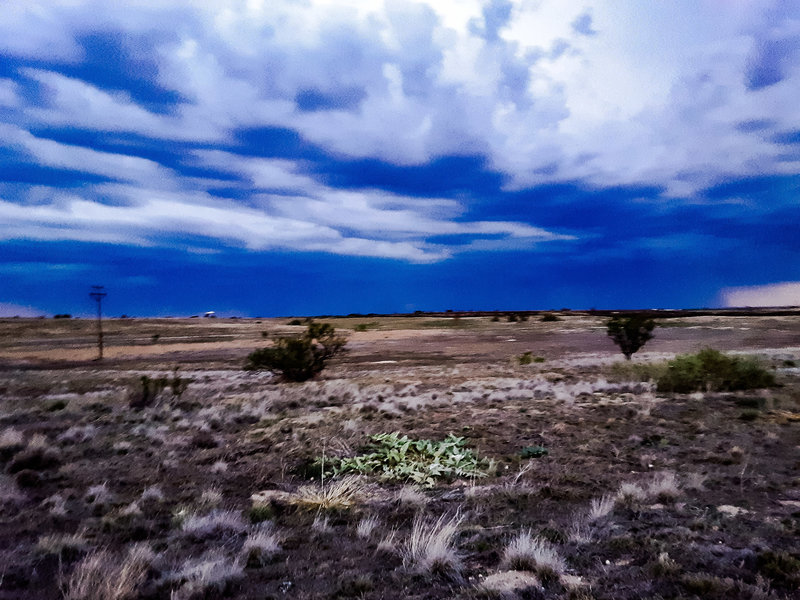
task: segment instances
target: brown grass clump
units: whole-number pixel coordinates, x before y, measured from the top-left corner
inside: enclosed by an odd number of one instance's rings
[[[241,514],[235,511],[229,510],[212,510],[211,512],[201,515],[192,513],[186,516],[181,524],[181,529],[184,534],[193,539],[205,539],[219,535],[243,533],[247,526]]]
[[[226,593],[232,584],[241,578],[243,573],[243,567],[236,561],[218,551],[212,551],[199,558],[188,561],[177,571],[171,575],[170,579],[181,584],[179,589],[172,593],[171,598],[178,600],[201,597],[210,598],[217,598]]]
[[[558,579],[567,567],[564,560],[549,542],[541,538],[533,536],[529,530],[518,533],[506,547],[503,559],[503,565],[514,570],[529,571],[535,572],[544,579]]]
[[[678,481],[674,473],[670,472],[655,474],[648,486],[647,491],[648,496],[663,501],[671,501],[678,497],[681,493]]]
[[[136,544],[130,548],[126,557],[120,562],[119,557],[106,550],[98,550],[92,553],[79,562],[62,588],[65,600],[128,600],[137,597],[138,589],[144,581],[154,556],[148,545]]]
[[[242,547],[242,554],[247,565],[253,567],[263,566],[272,560],[272,558],[281,550],[280,541],[280,536],[275,532],[271,523],[266,522],[258,526],[253,532],[249,534]]]
[[[404,561],[406,565],[419,572],[459,573],[462,565],[454,544],[456,534],[463,519],[458,514],[448,519],[444,514],[434,521],[429,520],[418,514],[414,520],[412,530],[403,549]]]
[[[375,530],[380,525],[380,521],[377,515],[369,515],[361,519],[356,528],[356,533],[359,538],[366,539],[370,538]]]
[[[356,504],[363,490],[364,486],[360,478],[356,476],[348,476],[325,485],[304,486],[300,488],[292,499],[292,503],[304,508],[315,510],[345,510]]]
[[[588,517],[589,521],[596,521],[604,518],[610,515],[613,511],[615,504],[615,498],[604,494],[601,498],[596,498],[591,501],[591,504]]]

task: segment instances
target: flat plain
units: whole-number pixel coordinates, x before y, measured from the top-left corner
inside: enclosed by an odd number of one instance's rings
[[[573,599],[704,598],[800,598],[800,316],[794,314],[724,313],[656,318],[655,337],[627,363],[605,332],[606,316],[566,310],[549,322],[534,314],[522,321],[463,315],[377,316],[323,319],[348,337],[347,350],[312,381],[288,384],[270,372],[242,370],[247,354],[278,336],[304,332],[289,319],[106,319],[104,359],[98,362],[93,319],[0,319],[0,599],[17,598],[417,598],[569,598]],[[456,458],[475,458],[477,467],[464,476],[446,471],[439,477],[334,474],[331,466],[375,450],[375,434],[394,433],[407,441],[457,439]],[[732,392],[704,391],[682,394],[659,392],[655,380],[669,359],[710,347],[735,356],[752,356],[776,377],[777,387]]]

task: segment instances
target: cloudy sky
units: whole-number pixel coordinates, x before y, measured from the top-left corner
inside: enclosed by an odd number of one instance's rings
[[[800,304],[800,3],[777,0],[564,1],[250,0],[215,2],[180,0],[30,0],[0,3],[0,314],[90,313],[89,285],[106,285],[108,314],[187,315],[209,310],[245,316],[460,309],[614,308]]]

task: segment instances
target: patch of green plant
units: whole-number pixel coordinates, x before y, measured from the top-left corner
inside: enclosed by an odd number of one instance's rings
[[[337,335],[334,327],[326,323],[311,323],[301,337],[278,337],[273,346],[256,350],[248,355],[244,369],[249,370],[269,370],[280,374],[287,381],[301,382],[310,379],[323,370],[327,361],[344,350],[346,339]]]
[[[547,360],[543,357],[539,356],[533,356],[532,351],[526,351],[526,352],[516,357],[517,362],[521,365],[528,365],[532,363],[543,363]]]
[[[379,322],[372,322],[370,323],[360,323],[354,326],[354,331],[359,332],[363,332],[367,331],[371,328],[375,328],[379,326]]]
[[[739,419],[743,421],[753,421],[757,419],[760,415],[760,411],[756,409],[745,409],[739,414]]]
[[[709,347],[695,354],[680,355],[668,363],[666,371],[657,381],[657,389],[661,392],[690,393],[696,391],[732,391],[772,387],[776,385],[774,375],[763,367],[754,358],[728,356]]]
[[[610,374],[614,379],[622,381],[640,381],[644,382],[652,380],[658,380],[665,372],[667,368],[666,363],[661,362],[657,363],[636,363],[625,361],[620,361],[611,365],[610,370]]]
[[[549,450],[542,446],[527,446],[522,448],[520,452],[520,457],[524,459],[539,458],[545,456],[549,454]]]
[[[67,402],[63,400],[59,399],[54,401],[50,403],[45,407],[48,412],[54,412],[62,410],[67,407]]]
[[[441,441],[417,440],[393,431],[393,433],[381,433],[370,436],[371,442],[367,447],[368,452],[354,457],[327,459],[324,463],[325,473],[335,476],[348,473],[375,474],[387,481],[396,481],[409,482],[428,487],[432,487],[440,479],[485,477],[487,473],[488,461],[479,459],[473,451],[467,448],[465,439],[451,434]],[[323,459],[317,459],[321,465]]]
[[[259,504],[254,504],[250,509],[248,515],[251,522],[255,524],[270,520],[275,517],[275,512],[273,506],[269,503],[261,503]]]
[[[757,570],[777,583],[785,584],[800,585],[800,560],[794,556],[786,552],[765,551],[759,554],[756,559],[756,566]]]
[[[544,313],[540,319],[540,321],[545,322],[557,322],[562,320],[561,318],[553,313]]]

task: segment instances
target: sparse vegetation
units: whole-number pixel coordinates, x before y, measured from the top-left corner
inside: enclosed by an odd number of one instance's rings
[[[503,565],[509,568],[522,571],[530,571],[535,573],[544,580],[558,579],[561,574],[565,571],[566,567],[564,560],[554,548],[551,543],[539,537],[533,536],[530,530],[520,532],[506,546],[503,556]]]
[[[655,321],[641,315],[632,315],[627,317],[619,316],[615,316],[609,320],[606,326],[608,335],[620,349],[627,360],[650,340],[653,336],[652,332],[655,327]]]
[[[138,589],[144,581],[153,558],[152,550],[147,545],[137,544],[130,548],[126,556],[121,559],[107,550],[97,550],[78,563],[64,585],[64,600],[129,600],[136,597]]]
[[[396,432],[371,435],[370,452],[349,458],[331,459],[329,468],[332,475],[347,473],[378,474],[383,480],[411,482],[428,487],[435,485],[437,479],[458,477],[463,478],[485,477],[487,473],[480,460],[466,445],[465,439],[451,434],[440,442],[425,440],[415,440]]]
[[[602,334],[604,317],[576,310],[558,328],[490,321],[492,315],[460,314],[458,330],[431,330],[422,325],[445,315],[331,317],[324,321],[342,330],[362,322],[376,322],[381,335],[361,335],[348,354],[302,385],[285,385],[267,372],[241,372],[244,349],[267,330],[269,341],[287,332],[286,320],[108,321],[109,360],[99,366],[88,349],[81,367],[76,346],[65,347],[61,366],[49,348],[35,349],[30,339],[61,340],[48,332],[68,330],[72,345],[83,328],[89,349],[95,330],[90,320],[0,320],[0,420],[0,534],[4,550],[0,574],[0,598],[142,598],[178,600],[268,598],[416,598],[614,600],[642,597],[783,600],[794,598],[798,584],[796,456],[800,377],[782,361],[796,358],[797,319],[717,316],[670,319],[679,323],[644,360],[626,362]],[[747,392],[672,394],[655,389],[669,358],[700,341],[729,351],[751,347],[783,386]],[[525,349],[548,357],[546,367],[520,368],[516,359]],[[149,558],[121,569],[138,540],[147,540]],[[153,381],[149,404],[132,410],[130,401],[141,396],[143,374]],[[126,335],[134,342],[113,359],[115,342]],[[370,469],[333,470],[358,458]],[[204,331],[214,330],[227,340],[213,347]],[[202,334],[199,350],[187,350],[190,336]],[[148,345],[154,330],[171,344]],[[441,475],[451,462],[464,470]],[[6,333],[29,327],[28,337]],[[180,379],[180,397],[171,387]]]
[[[657,382],[657,389],[661,392],[688,393],[696,391],[731,391],[773,387],[776,383],[774,375],[752,358],[728,356],[709,347],[695,354],[680,355],[668,363],[667,368]]]
[[[305,381],[312,378],[324,369],[326,362],[342,352],[346,343],[345,338],[336,334],[335,329],[328,323],[311,323],[302,337],[280,337],[276,339],[273,346],[260,349],[248,354],[245,370],[266,369],[280,374],[285,380],[297,382]]]
[[[447,575],[456,574],[460,571],[462,564],[455,547],[455,538],[462,520],[460,516],[456,515],[449,517],[442,515],[433,521],[418,513],[414,520],[411,532],[403,547],[403,555],[404,563],[411,569],[424,573],[438,573]]]

